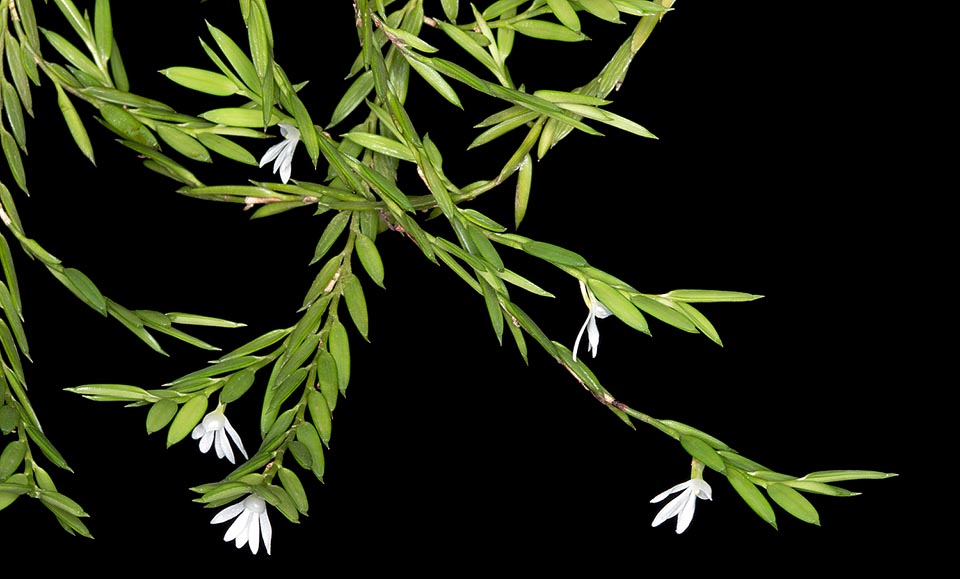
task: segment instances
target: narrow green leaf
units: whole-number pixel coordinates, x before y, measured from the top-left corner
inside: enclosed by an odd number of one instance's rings
[[[699,438],[693,436],[681,435],[679,439],[680,443],[687,452],[690,455],[712,469],[721,472],[725,471],[726,467],[720,455],[706,442]]]
[[[2,84],[2,98],[0,100],[15,138],[22,151],[26,153],[26,129],[23,116],[23,113],[17,92],[13,85],[0,75],[0,84]]]
[[[147,127],[126,110],[116,105],[109,103],[101,103],[100,108],[100,112],[104,120],[123,137],[130,140],[153,149],[159,149],[159,145],[156,139]]]
[[[119,401],[139,401],[152,402],[156,398],[142,388],[130,385],[120,384],[88,384],[79,386],[65,388],[64,390],[89,398],[96,397],[113,399]]]
[[[19,146],[14,137],[0,125],[0,146],[2,146],[8,165],[16,183],[25,193],[29,194],[26,184],[26,176],[20,153]]]
[[[321,439],[328,448],[332,432],[332,415],[324,394],[314,389],[310,389],[307,401],[313,423],[316,427]]]
[[[898,476],[897,474],[868,470],[831,470],[827,471],[817,471],[804,476],[799,480],[815,481],[824,483],[851,480],[876,479],[884,479]]]
[[[528,152],[524,157],[518,171],[518,177],[515,192],[514,214],[515,224],[515,228],[519,228],[521,222],[525,216],[529,202],[532,182],[533,167],[532,158]]]
[[[328,129],[339,123],[351,113],[358,105],[364,101],[369,93],[373,90],[374,86],[373,71],[366,71],[355,79],[351,85],[347,90],[335,108],[330,121],[327,126]]]
[[[503,313],[500,306],[497,294],[493,287],[481,277],[479,281],[483,296],[494,331],[499,343],[502,345],[502,339],[504,324]]]
[[[11,299],[16,315],[22,316],[22,302],[20,296],[19,285],[16,272],[14,266],[12,253],[8,243],[4,236],[0,233],[0,262],[5,276]]]
[[[310,262],[311,265],[323,258],[343,232],[350,217],[350,213],[345,211],[341,211],[331,218],[324,230],[316,246],[313,258]]]
[[[279,467],[278,474],[281,482],[283,486],[296,506],[297,510],[302,514],[307,514],[309,507],[308,499],[304,488],[301,482],[297,476],[292,470],[283,467]]]
[[[574,267],[582,267],[587,265],[586,260],[580,255],[561,247],[549,243],[534,241],[528,241],[522,245],[522,249],[529,254],[552,263]]]
[[[718,333],[712,324],[708,319],[693,306],[684,302],[675,302],[677,306],[696,326],[702,333],[721,346],[723,345]]]
[[[19,44],[16,38],[8,32],[4,34],[6,57],[9,69],[15,86],[19,95],[21,103],[23,107],[31,117],[33,116],[32,105],[32,96],[26,70],[23,63],[23,55]]]
[[[751,301],[762,298],[764,296],[740,292],[730,291],[706,290],[673,290],[661,296],[671,300],[689,303],[741,302]]]
[[[210,154],[204,146],[194,138],[182,131],[174,127],[167,125],[161,124],[157,126],[157,134],[161,139],[175,150],[187,157],[193,160],[201,162],[211,162]]]
[[[620,291],[597,279],[588,279],[587,284],[598,300],[619,319],[631,327],[646,334],[650,334],[648,323],[643,315],[630,300],[623,296]]]
[[[752,510],[766,522],[777,528],[775,513],[770,505],[753,483],[749,482],[740,472],[735,469],[726,469],[725,473],[731,485]]]
[[[642,311],[655,317],[668,324],[685,331],[693,333],[697,333],[698,331],[696,326],[685,314],[662,303],[656,299],[639,294],[630,295],[630,301]]]
[[[199,115],[202,118],[216,124],[220,124],[234,127],[259,128],[264,126],[264,114],[262,110],[249,108],[228,107],[210,110]],[[279,119],[276,115],[272,115],[268,124],[271,125],[278,123]]]
[[[336,365],[338,385],[340,392],[344,395],[349,383],[351,371],[351,360],[348,335],[344,326],[337,319],[332,326],[328,340],[329,351],[333,358]]]
[[[767,491],[770,498],[786,511],[795,517],[805,522],[819,526],[820,524],[818,513],[813,505],[802,495],[792,488],[783,484],[775,483],[767,486]]]
[[[371,278],[378,286],[383,287],[384,271],[384,267],[379,253],[373,240],[360,232],[356,237],[355,243],[358,256],[364,269]]]
[[[63,457],[37,426],[30,423],[24,422],[23,426],[29,437],[41,451],[47,459],[60,468],[69,472],[73,472]]]
[[[354,131],[341,135],[346,139],[358,144],[367,149],[402,160],[411,162],[415,161],[415,157],[405,145],[393,139],[379,135],[360,131]]]
[[[4,481],[13,474],[22,462],[27,450],[27,445],[19,440],[15,440],[8,443],[0,455],[0,481]]]
[[[166,445],[168,448],[185,438],[203,418],[206,412],[208,405],[207,396],[200,394],[194,396],[181,406],[168,430]]]
[[[167,399],[161,399],[153,404],[147,415],[146,422],[146,430],[148,435],[161,430],[177,415],[178,406],[174,401]]]
[[[80,505],[68,497],[60,493],[53,491],[41,491],[38,498],[48,507],[67,513],[76,517],[85,517],[89,516]]]
[[[253,384],[255,380],[255,371],[249,368],[245,368],[235,373],[228,379],[220,393],[220,403],[225,404],[236,401],[246,393]]]
[[[100,86],[107,86],[110,84],[96,65],[84,53],[63,37],[55,32],[41,28],[41,31],[47,40],[61,56],[62,56],[79,71],[87,75],[89,80]]]
[[[547,3],[554,14],[561,23],[572,31],[579,32],[581,28],[580,22],[576,12],[567,0],[547,0]]]
[[[196,91],[217,96],[229,96],[237,93],[239,89],[227,76],[216,72],[184,66],[176,66],[160,70],[159,72],[177,84]]]
[[[417,73],[446,100],[458,108],[463,109],[463,106],[456,92],[453,88],[434,68],[430,67],[427,63],[408,53],[404,53],[406,60]]]
[[[321,439],[314,426],[309,422],[303,422],[298,425],[296,433],[297,440],[305,445],[309,452],[312,460],[311,469],[318,480],[323,481],[324,468],[325,462]]]
[[[54,83],[58,97],[58,104],[62,114],[75,143],[83,154],[95,165],[94,153],[91,141],[79,115],[74,106],[65,92],[61,87],[59,83]]]
[[[226,138],[216,134],[205,132],[200,132],[197,137],[202,144],[211,150],[229,159],[252,166],[259,166],[257,159],[243,147]]]
[[[83,301],[102,314],[106,316],[106,302],[104,297],[92,281],[82,272],[73,268],[65,268],[63,272],[82,297]]]
[[[36,53],[40,54],[39,33],[34,9],[32,5],[32,0],[16,0],[17,11],[25,33],[28,42]]]
[[[697,438],[705,442],[714,449],[718,451],[732,451],[729,446],[718,439],[700,430],[682,423],[671,420],[660,420],[661,423],[677,431],[682,435],[684,435]]]
[[[255,68],[253,64],[245,52],[227,35],[207,22],[207,26],[224,55],[242,81],[252,90],[259,86],[260,81]]]
[[[155,351],[163,355],[167,355],[153,336],[143,328],[142,321],[134,314],[122,306],[106,298],[107,313],[118,321],[148,345]]]
[[[341,279],[343,294],[346,301],[349,314],[359,332],[364,339],[368,339],[368,316],[366,303],[361,284],[359,280],[355,275],[350,274]]]
[[[111,76],[113,77],[116,88],[122,91],[129,91],[129,82],[117,43],[114,37],[111,53],[111,57],[109,63]]]
[[[564,26],[550,22],[536,19],[528,19],[522,20],[509,24],[510,28],[526,36],[544,40],[550,40],[564,42],[575,42],[588,40],[588,36]]]
[[[112,20],[109,0],[96,0],[94,11],[94,37],[100,60],[104,62],[108,61],[111,55],[113,44],[113,35]]]
[[[29,348],[26,336],[20,315],[12,301],[12,297],[4,283],[0,282],[0,309],[7,311],[7,318],[14,337],[22,353],[29,358]]]

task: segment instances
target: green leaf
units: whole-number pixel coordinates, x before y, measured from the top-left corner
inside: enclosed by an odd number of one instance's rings
[[[157,132],[160,138],[174,149],[185,156],[193,160],[201,162],[211,162],[211,158],[208,151],[202,144],[192,137],[184,132],[172,126],[162,124],[157,126]]]
[[[177,415],[178,406],[174,401],[167,399],[161,399],[153,404],[148,412],[146,420],[146,430],[148,435],[161,430]]]
[[[14,137],[0,125],[0,146],[2,146],[8,165],[16,183],[23,191],[29,195],[28,189],[26,185],[26,176],[20,153],[19,146]]]
[[[19,95],[21,103],[24,108],[30,116],[33,116],[32,105],[32,96],[26,70],[23,63],[24,60],[20,46],[16,38],[11,33],[4,34],[7,63],[15,86]]]
[[[54,83],[58,97],[58,105],[74,141],[82,153],[95,165],[94,151],[91,142],[80,117],[74,106],[65,92],[61,87],[59,83]]]
[[[321,439],[328,448],[332,432],[332,415],[323,393],[314,389],[310,389],[307,400],[311,417]]]
[[[696,326],[701,332],[717,344],[721,346],[723,345],[718,333],[712,324],[708,319],[693,306],[684,302],[675,302],[677,306]]]
[[[673,290],[661,296],[671,300],[690,303],[740,302],[752,301],[765,296],[733,291],[703,290]]]
[[[630,296],[630,301],[642,311],[655,317],[666,323],[684,331],[694,333],[698,332],[696,326],[685,314],[662,303],[655,298],[648,297],[640,294],[635,294]]]
[[[358,233],[355,241],[357,253],[361,263],[367,273],[378,286],[383,287],[384,271],[384,267],[379,253],[373,240],[369,237],[361,233]]]
[[[339,123],[351,113],[357,106],[363,102],[369,93],[373,90],[374,86],[373,71],[367,71],[358,76],[347,90],[335,108],[327,128],[329,128]]]
[[[221,404],[226,404],[237,400],[245,394],[253,384],[255,380],[255,371],[249,368],[245,368],[235,373],[228,379],[220,393],[219,399]]]
[[[23,112],[19,100],[16,89],[4,78],[0,76],[0,84],[2,84],[2,100],[0,98],[15,139],[23,152],[27,152],[26,143],[26,129],[23,116]]]
[[[201,132],[197,136],[200,142],[209,149],[229,159],[252,166],[259,166],[257,159],[248,151],[243,147],[226,138],[219,135],[207,132]]]
[[[73,472],[63,457],[37,426],[24,422],[23,426],[29,437],[41,451],[47,459],[57,466],[69,472]]]
[[[710,444],[699,438],[692,436],[680,435],[679,441],[684,449],[693,457],[712,469],[723,473],[726,469],[726,467],[723,460]]]
[[[580,267],[588,265],[586,260],[578,254],[564,248],[549,243],[534,241],[528,241],[522,245],[522,249],[527,253],[558,265],[564,265],[574,267]]]
[[[168,431],[166,446],[169,447],[185,438],[203,418],[206,412],[208,405],[207,397],[202,394],[198,394],[189,399],[186,403],[183,404],[173,420]]]
[[[298,441],[305,445],[309,452],[311,457],[311,469],[318,480],[323,481],[324,467],[325,463],[323,450],[321,440],[314,426],[309,422],[302,422],[297,427],[296,436]]]
[[[417,73],[446,100],[458,108],[463,109],[463,106],[456,92],[450,84],[446,82],[442,75],[424,61],[409,53],[404,53],[406,60]]]
[[[19,440],[15,440],[7,444],[0,456],[0,481],[4,481],[13,474],[22,462],[27,450],[26,444]]]
[[[62,271],[68,279],[76,290],[83,301],[103,315],[106,315],[106,302],[104,297],[90,279],[80,271],[73,268],[66,268]]]
[[[544,40],[550,40],[564,42],[575,42],[588,40],[588,36],[564,26],[550,22],[536,19],[528,19],[511,23],[508,26],[512,29],[526,36]]]
[[[148,147],[152,149],[159,149],[159,145],[156,139],[147,127],[124,109],[116,105],[109,103],[101,103],[100,108],[100,112],[104,120],[123,137],[130,140]]]
[[[814,506],[803,496],[798,492],[792,488],[783,484],[775,483],[767,486],[767,491],[770,498],[786,511],[795,517],[805,522],[820,526],[819,516]]]
[[[344,396],[348,385],[351,372],[351,359],[349,347],[349,339],[345,327],[337,320],[332,325],[328,341],[329,350],[336,364],[337,376],[339,390]]]
[[[573,31],[579,32],[581,28],[580,22],[576,12],[567,0],[547,0],[548,5],[561,24]]]
[[[169,319],[171,323],[198,326],[226,328],[236,328],[245,327],[246,324],[234,322],[220,318],[179,312],[169,312],[164,315]]]
[[[158,71],[175,83],[196,91],[217,96],[229,96],[237,93],[239,89],[227,76],[216,72],[184,66],[177,66]]]
[[[800,478],[800,480],[815,481],[824,483],[850,480],[873,479],[884,479],[898,476],[894,473],[889,473],[867,470],[830,470],[810,473]]]
[[[347,304],[347,308],[351,318],[360,334],[366,339],[368,339],[368,316],[366,303],[361,284],[359,280],[355,275],[350,274],[341,279],[343,294]]]
[[[247,87],[253,90],[259,87],[260,81],[253,64],[243,50],[227,35],[207,22],[208,28],[213,36],[219,47],[237,74]]]
[[[38,498],[48,507],[78,517],[85,517],[89,516],[78,503],[66,496],[54,491],[41,491]]]
[[[41,28],[41,30],[47,40],[61,56],[62,56],[79,71],[88,75],[91,80],[101,86],[107,86],[110,84],[96,65],[80,50],[63,37],[52,31]]]
[[[725,473],[729,482],[741,497],[755,513],[768,523],[777,528],[775,513],[770,505],[755,485],[747,480],[740,472],[735,469],[726,469]]]
[[[620,291],[597,279],[588,279],[587,284],[589,288],[603,305],[619,319],[631,327],[646,334],[650,334],[648,324],[643,315],[630,300],[623,296]]]
[[[140,401],[151,402],[155,400],[155,397],[145,390],[139,387],[122,384],[88,384],[79,386],[66,388],[64,390],[77,394],[90,399],[121,401]]]
[[[324,230],[316,246],[313,258],[310,262],[311,265],[323,258],[342,233],[350,217],[350,213],[345,211],[341,211],[331,218]]]
[[[218,124],[235,127],[260,128],[264,126],[264,115],[263,111],[258,109],[231,107],[210,110],[199,115],[202,118],[213,123]],[[278,123],[279,119],[276,115],[272,115],[267,125],[272,125]]]
[[[283,486],[296,506],[297,510],[302,514],[307,514],[309,507],[308,499],[304,488],[301,482],[297,476],[292,470],[282,467],[278,468],[278,475]]]
[[[100,60],[104,62],[108,61],[111,55],[113,44],[113,33],[111,13],[109,0],[96,0],[94,11],[94,38]]]
[[[527,209],[531,190],[533,167],[531,155],[528,152],[524,157],[518,171],[518,177],[515,192],[514,214],[515,224],[515,228],[519,228],[521,222],[525,216]]]

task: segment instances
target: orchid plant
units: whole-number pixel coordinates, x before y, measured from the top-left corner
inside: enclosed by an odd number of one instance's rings
[[[176,64],[162,71],[177,89],[222,99],[223,106],[203,111],[179,111],[130,87],[114,34],[110,1],[52,0],[64,18],[40,24],[33,0],[11,0],[0,5],[0,51],[6,51],[0,135],[9,173],[0,176],[0,254],[4,275],[0,283],[0,425],[4,438],[0,460],[0,510],[22,497],[38,499],[70,533],[90,536],[80,504],[58,491],[42,462],[69,470],[66,460],[44,433],[27,393],[29,348],[21,313],[24,300],[13,266],[14,249],[42,263],[54,278],[86,305],[119,323],[154,350],[162,352],[157,333],[206,349],[214,348],[181,328],[194,326],[239,327],[239,323],[202,315],[129,309],[106,296],[89,276],[57,259],[26,231],[16,209],[28,187],[23,159],[27,115],[55,115],[57,111],[33,110],[31,94],[38,86],[55,91],[60,114],[81,155],[95,159],[88,128],[98,123],[118,136],[120,144],[187,197],[239,205],[259,218],[283,219],[282,212],[309,210],[327,220],[310,264],[321,264],[313,282],[304,292],[297,322],[268,330],[202,368],[162,385],[84,384],[66,389],[88,399],[145,408],[147,433],[165,433],[168,448],[189,436],[233,465],[239,453],[244,460],[221,479],[194,486],[199,504],[220,510],[212,523],[233,522],[223,538],[257,553],[260,543],[271,553],[270,509],[295,522],[310,509],[304,475],[322,481],[335,411],[351,382],[351,341],[369,336],[364,284],[383,285],[385,265],[378,248],[383,231],[397,231],[428,260],[442,266],[481,298],[498,342],[507,334],[525,361],[531,344],[547,353],[616,418],[632,428],[641,422],[677,441],[693,465],[691,478],[652,499],[657,503],[678,492],[653,519],[654,527],[676,515],[678,534],[691,524],[697,499],[717,498],[706,478],[727,482],[752,511],[776,527],[774,504],[803,521],[819,524],[818,511],[805,495],[849,496],[857,494],[833,483],[894,476],[870,470],[830,470],[795,476],[769,469],[694,426],[650,416],[611,394],[578,354],[585,332],[590,354],[598,356],[598,319],[611,318],[647,334],[649,318],[720,343],[718,332],[701,311],[703,304],[750,302],[762,296],[740,291],[689,289],[647,294],[563,246],[518,234],[533,191],[535,163],[573,133],[599,134],[598,127],[650,139],[647,128],[606,108],[654,28],[673,10],[673,0],[501,0],[474,5],[454,0],[354,0],[354,19],[343,23],[358,32],[348,84],[334,106],[301,100],[300,88],[273,56],[280,42],[265,0],[239,0],[247,38],[232,37],[211,22],[201,46],[211,62],[204,69]],[[475,92],[501,108],[480,122],[473,148],[519,132],[521,145],[483,180],[464,184],[444,170],[441,147],[421,130],[407,103],[408,87],[419,82],[462,109],[462,93]],[[544,44],[583,41],[582,23],[592,19],[626,24],[624,41],[591,81],[581,86],[528,92],[507,66],[518,34]],[[588,313],[571,347],[550,337],[515,301],[514,293],[554,296],[511,264],[520,253],[555,267],[578,284]],[[271,168],[281,182],[207,183],[197,178],[195,164],[213,161]],[[231,403],[254,395],[262,400],[254,450],[249,455],[223,410]],[[467,205],[469,200],[510,187],[514,207],[512,229]],[[306,155],[316,172],[296,173],[294,159]],[[414,167],[419,180],[404,181],[403,166]],[[275,139],[278,132],[282,140],[265,149],[258,139]]]

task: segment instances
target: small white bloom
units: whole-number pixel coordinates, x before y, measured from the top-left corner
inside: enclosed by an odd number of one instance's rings
[[[285,140],[270,147],[260,161],[261,168],[268,163],[275,160],[273,168],[274,173],[280,172],[281,179],[283,183],[287,183],[291,174],[291,165],[294,152],[297,145],[300,139],[300,132],[295,126],[284,123],[279,123],[281,134]]]
[[[236,548],[241,548],[248,543],[253,554],[257,554],[261,536],[268,555],[271,551],[272,529],[268,516],[265,502],[261,497],[251,493],[241,502],[232,505],[223,509],[211,520],[211,524],[218,524],[236,518],[224,536],[224,541],[235,540]]]
[[[677,492],[681,493],[664,506],[656,516],[652,524],[653,528],[672,517],[677,515],[677,522],[676,533],[681,533],[685,531],[691,522],[695,511],[696,498],[712,500],[711,495],[712,491],[710,486],[704,479],[696,477],[674,486],[653,498],[650,502],[654,503],[662,501],[668,496]]]
[[[586,286],[581,280],[580,282],[580,290],[583,297],[584,301],[588,308],[588,315],[577,336],[572,353],[573,360],[576,361],[580,342],[586,329],[588,336],[588,352],[592,352],[594,358],[597,354],[599,342],[599,332],[596,322],[596,318],[603,319],[612,314],[604,305],[599,302],[591,291]]]
[[[200,439],[199,445],[201,452],[205,453],[214,445],[218,458],[226,458],[231,464],[235,463],[235,458],[228,437],[233,441],[244,458],[248,458],[238,433],[232,426],[223,411],[225,407],[221,404],[217,409],[207,414],[200,423],[194,429],[191,436],[194,440]]]

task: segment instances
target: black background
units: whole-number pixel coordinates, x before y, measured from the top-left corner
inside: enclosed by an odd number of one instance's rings
[[[365,282],[371,319],[370,344],[351,334],[354,369],[348,396],[338,406],[324,485],[305,475],[311,514],[295,527],[273,510],[273,556],[254,556],[221,540],[227,525],[214,526],[187,487],[222,478],[230,465],[199,453],[193,440],[165,450],[163,434],[145,435],[145,410],[86,401],[61,389],[87,383],[125,383],[152,388],[202,366],[211,355],[161,338],[170,359],[155,354],[117,324],[84,307],[34,262],[17,255],[33,362],[27,368],[30,392],[45,429],[77,473],[51,472],[61,490],[84,505],[95,541],[69,537],[37,502],[19,500],[1,514],[4,547],[58,553],[82,566],[135,557],[142,566],[172,558],[191,570],[295,564],[302,570],[409,569],[456,574],[477,569],[549,570],[590,563],[598,574],[658,568],[738,568],[742,570],[885,566],[919,554],[904,545],[914,515],[906,494],[907,399],[918,382],[909,320],[897,312],[897,291],[914,272],[903,256],[905,208],[886,205],[882,193],[906,185],[903,155],[890,140],[885,112],[899,98],[887,83],[896,58],[879,37],[877,13],[805,13],[788,9],[681,0],[643,48],[610,109],[643,124],[660,137],[654,142],[609,130],[603,139],[574,133],[536,164],[530,211],[519,233],[567,247],[645,292],[698,288],[739,290],[767,296],[755,303],[704,305],[726,346],[652,322],[652,339],[609,319],[601,322],[601,353],[590,365],[611,393],[640,411],[702,427],[761,463],[786,473],[857,467],[901,473],[899,479],[847,483],[864,495],[852,498],[810,497],[821,513],[821,529],[779,512],[779,532],[759,520],[716,473],[708,473],[715,500],[699,503],[691,529],[677,537],[672,520],[653,530],[654,495],[688,477],[688,459],[677,443],[642,425],[633,433],[597,403],[531,342],[529,368],[509,343],[498,347],[481,299],[448,271],[428,263],[411,243],[389,232],[377,240],[386,265],[386,292]],[[146,170],[81,108],[96,148],[96,169],[77,152],[56,109],[52,86],[35,88],[36,118],[29,121],[28,198],[14,191],[27,233],[60,259],[90,276],[105,295],[128,307],[201,313],[248,323],[245,329],[195,332],[228,351],[269,329],[289,326],[317,267],[306,267],[326,220],[304,211],[253,221],[236,206],[178,197],[176,185]],[[178,64],[211,68],[199,44],[205,18],[243,43],[244,33],[236,2],[115,3],[116,33],[135,91],[192,114],[237,102],[195,97],[153,71]],[[358,48],[348,1],[322,16],[306,17],[288,3],[272,2],[277,59],[294,82],[311,80],[302,94],[317,123],[324,124],[347,84],[343,79]],[[503,106],[458,86],[466,111],[452,107],[416,80],[411,90],[413,122],[446,152],[445,170],[458,184],[489,177],[503,164],[520,135],[465,153],[478,121]],[[511,72],[530,89],[569,89],[587,81],[633,27],[602,24],[584,17],[588,45],[550,45],[518,38]],[[558,295],[552,300],[515,293],[515,298],[552,338],[571,344],[586,313],[574,281],[528,257],[503,250],[509,265]],[[189,167],[208,184],[265,178],[268,172],[219,160],[214,167]],[[255,447],[256,396],[231,405],[230,416],[249,448]],[[504,223],[512,222],[512,182],[473,205]],[[67,34],[68,27],[54,7],[37,4],[42,25]],[[293,177],[320,181],[307,160],[298,150]],[[464,61],[455,48],[437,33],[427,35],[449,59]],[[422,186],[411,172],[400,185],[417,194]],[[427,2],[426,14],[440,16],[439,2]],[[449,235],[437,221],[430,231]]]

